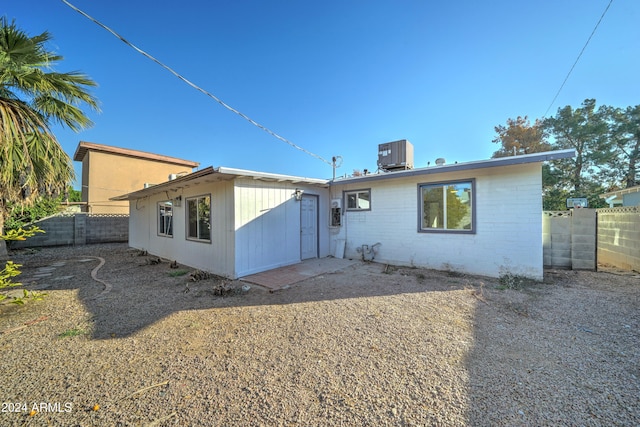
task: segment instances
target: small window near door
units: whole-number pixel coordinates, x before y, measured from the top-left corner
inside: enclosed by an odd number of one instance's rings
[[[173,206],[171,201],[163,201],[158,204],[158,236],[171,237],[173,236]]]
[[[362,190],[345,191],[345,201],[347,211],[358,211],[371,210],[371,189],[366,189]]]

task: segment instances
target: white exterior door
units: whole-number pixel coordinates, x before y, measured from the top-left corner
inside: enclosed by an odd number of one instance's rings
[[[300,223],[301,227],[300,233],[301,251],[301,259],[317,258],[318,254],[318,212],[317,208],[318,200],[316,196],[307,196],[303,195],[300,203],[301,215],[301,219]]]

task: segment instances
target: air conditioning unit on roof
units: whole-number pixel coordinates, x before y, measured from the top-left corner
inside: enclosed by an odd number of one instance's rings
[[[414,153],[413,146],[407,139],[400,140],[381,144],[379,144],[378,155],[378,164],[379,168],[388,171],[413,169]]]

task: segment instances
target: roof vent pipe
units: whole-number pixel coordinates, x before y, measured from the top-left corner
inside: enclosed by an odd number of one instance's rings
[[[435,160],[435,164],[438,166],[441,166],[445,164],[446,162],[445,158],[438,158]]]

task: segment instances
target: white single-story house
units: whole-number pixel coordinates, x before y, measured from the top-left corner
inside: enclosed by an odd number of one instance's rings
[[[173,180],[115,198],[130,202],[129,246],[193,267],[231,278],[236,278],[313,258],[330,256],[371,259],[383,263],[440,269],[497,277],[507,272],[537,279],[543,278],[542,229],[542,162],[575,156],[574,150],[570,149],[470,162],[434,166],[331,180],[306,178],[219,167],[210,167]]]

